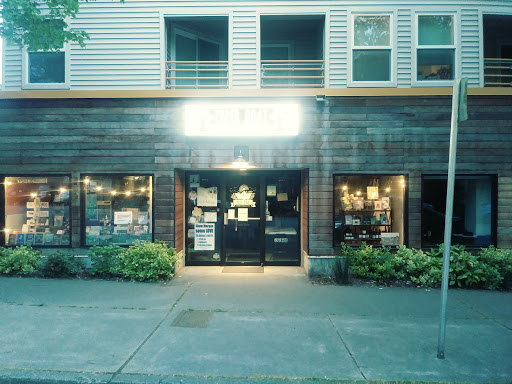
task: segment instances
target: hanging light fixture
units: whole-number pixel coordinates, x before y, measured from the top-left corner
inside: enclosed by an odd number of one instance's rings
[[[249,155],[249,151],[248,146],[235,146],[235,159],[231,165],[231,168],[241,170],[239,171],[244,171],[251,167],[248,162]]]

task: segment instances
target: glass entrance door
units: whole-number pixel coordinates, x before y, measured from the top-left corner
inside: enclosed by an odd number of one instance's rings
[[[224,219],[224,259],[226,264],[260,265],[263,261],[263,219],[261,203],[261,187],[262,181],[258,175],[231,175],[227,178],[226,185],[226,191]]]

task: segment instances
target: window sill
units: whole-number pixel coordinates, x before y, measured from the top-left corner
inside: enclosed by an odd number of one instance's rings
[[[455,80],[417,80],[412,83],[413,88],[414,87],[453,87]]]
[[[70,86],[68,84],[62,83],[33,83],[29,84],[24,84],[22,87],[23,90],[70,90]]]
[[[361,81],[357,82],[353,81],[348,83],[347,87],[352,88],[395,88],[397,87],[397,83],[392,81]]]

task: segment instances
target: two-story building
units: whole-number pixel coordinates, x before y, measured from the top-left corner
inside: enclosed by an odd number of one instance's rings
[[[0,244],[82,248],[107,244],[129,245],[137,240],[164,240],[181,252],[187,265],[310,265],[311,260],[337,254],[340,243],[431,247],[443,242],[443,236],[452,89],[455,78],[468,78],[468,119],[459,126],[452,242],[475,248],[486,246],[512,247],[512,4],[511,0],[435,1],[425,5],[417,1],[265,1],[132,1],[98,1],[81,3],[79,15],[70,21],[71,27],[87,31],[90,37],[85,48],[70,43],[57,52],[34,52],[3,44],[3,90],[0,94],[0,229]]]

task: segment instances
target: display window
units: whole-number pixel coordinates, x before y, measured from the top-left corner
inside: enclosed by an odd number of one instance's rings
[[[70,176],[15,176],[4,178],[5,207],[4,226],[4,244],[8,246],[20,246],[27,245],[35,247],[46,246],[58,247],[59,246],[71,246],[70,186]]]
[[[334,175],[334,245],[338,246],[343,242],[348,245],[358,246],[364,243],[379,246],[399,246],[405,244],[405,212],[406,188],[407,184],[405,175]]]
[[[84,224],[82,228],[82,234],[83,244],[87,246],[112,244],[121,245],[130,245],[137,241],[152,241],[152,195],[153,189],[152,176],[142,175],[83,175],[82,180],[83,191],[82,210]]]
[[[457,175],[455,179],[453,207],[451,244],[464,244],[469,247],[485,247],[496,244],[496,223],[497,179],[495,175]],[[424,175],[422,185],[422,215],[421,219],[422,235],[422,247],[432,247],[444,242],[444,235],[446,207],[447,175]]]

